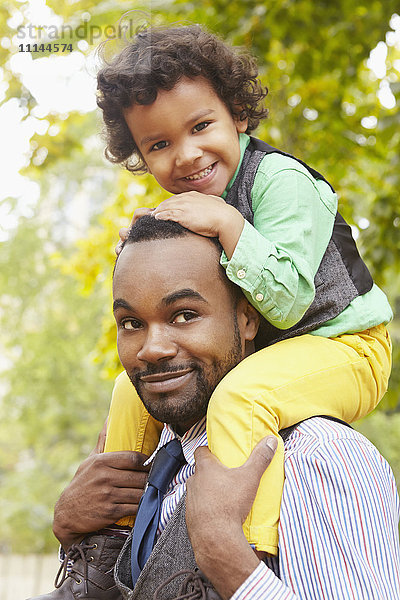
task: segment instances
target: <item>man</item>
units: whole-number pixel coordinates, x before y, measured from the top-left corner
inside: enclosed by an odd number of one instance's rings
[[[249,599],[400,599],[400,564],[398,531],[399,505],[393,477],[385,461],[367,440],[347,426],[316,417],[299,425],[285,443],[286,480],[281,509],[279,555],[277,559],[255,555],[240,529],[253,501],[260,477],[271,459],[275,445],[270,438],[259,444],[244,467],[230,470],[219,463],[206,449],[205,416],[210,395],[222,377],[249,353],[258,328],[258,313],[226,278],[219,264],[220,250],[212,240],[191,233],[176,224],[160,222],[147,216],[136,223],[117,261],[114,277],[114,308],[118,331],[118,348],[121,361],[147,409],[157,419],[167,424],[161,434],[159,448],[179,437],[186,463],[180,467],[167,491],[162,505],[157,543],[133,585],[130,540],[126,543],[117,561],[115,577],[124,598],[190,598],[190,590],[204,590],[204,597],[240,600]],[[55,516],[54,530],[65,548],[86,534],[135,512],[145,478],[142,456],[124,452],[88,459],[60,500]],[[85,597],[84,587],[75,593],[53,594],[47,598]],[[81,543],[80,552],[87,561],[92,538]],[[113,590],[106,595],[96,594],[85,598],[116,598]],[[178,574],[184,568],[192,573]],[[106,502],[101,494],[106,487]]]

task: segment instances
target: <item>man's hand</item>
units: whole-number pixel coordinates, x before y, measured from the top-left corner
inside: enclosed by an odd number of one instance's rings
[[[138,452],[126,451],[101,454],[92,454],[81,464],[71,482],[61,495],[55,507],[53,526],[53,532],[65,550],[75,543],[79,542],[86,534],[113,524],[123,517],[135,515],[147,480],[148,467],[142,466],[147,456]]]
[[[259,564],[259,560],[249,545],[243,533],[242,526],[253,504],[261,477],[273,458],[277,445],[276,437],[270,436],[261,441],[254,449],[248,460],[240,468],[228,469],[205,447],[198,448],[195,453],[196,466],[195,473],[187,482],[186,520],[190,539],[198,566],[210,580],[223,599],[229,599]]]

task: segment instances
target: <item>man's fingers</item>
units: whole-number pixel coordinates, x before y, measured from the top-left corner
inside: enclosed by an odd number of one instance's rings
[[[124,489],[124,488],[130,490],[136,489],[143,490],[147,482],[148,474],[143,472],[135,471],[130,471],[114,470],[112,476],[105,479],[104,483],[105,487],[108,484],[113,486],[113,488]]]
[[[198,470],[204,467],[207,468],[208,461],[213,461],[217,460],[215,456],[210,452],[209,448],[205,446],[201,446],[196,449],[194,453],[196,468]]]
[[[247,461],[242,466],[237,468],[249,469],[256,472],[260,478],[270,463],[277,449],[278,441],[275,436],[271,435],[264,438],[256,445]],[[218,461],[216,457],[211,453],[208,447],[203,446],[196,449],[194,455],[197,471],[209,468],[210,462]]]
[[[150,467],[143,464],[149,457],[145,454],[134,451],[120,451],[116,452],[110,452],[99,455],[96,456],[95,460],[101,461],[105,465],[112,468],[124,470],[138,471],[149,472]]]
[[[108,499],[114,504],[119,505],[131,505],[137,507],[144,492],[144,488],[118,488],[117,490],[113,489],[113,498]],[[129,514],[134,514],[133,512]]]
[[[271,462],[278,446],[278,439],[274,436],[268,436],[264,438],[256,445],[247,461],[240,467],[244,469],[249,469],[253,472],[260,478]]]
[[[138,504],[116,504],[112,512],[112,522],[114,523],[119,520],[123,518],[134,516],[137,514]]]

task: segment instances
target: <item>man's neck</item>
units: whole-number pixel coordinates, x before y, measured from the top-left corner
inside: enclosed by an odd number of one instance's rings
[[[164,426],[167,426],[177,437],[177,438],[181,440],[185,435],[190,433],[191,431],[192,430],[198,426],[204,418],[203,416],[202,418],[198,420],[194,423],[189,425],[190,426],[179,424],[165,424],[164,422]]]

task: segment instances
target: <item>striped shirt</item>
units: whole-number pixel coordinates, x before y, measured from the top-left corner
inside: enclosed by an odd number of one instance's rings
[[[155,451],[144,464],[147,465],[151,463],[159,449],[175,438],[177,438],[181,441],[183,453],[186,461],[172,480],[165,494],[162,505],[158,530],[158,535],[161,533],[170,519],[176,507],[186,490],[186,481],[194,472],[195,463],[194,456],[194,451],[199,447],[208,445],[206,430],[206,417],[196,424],[181,437],[173,431],[169,425],[165,425],[161,433],[158,445]]]
[[[354,430],[334,422],[319,418],[314,418],[300,424],[285,443],[285,479],[279,528],[279,555],[262,562],[233,595],[232,600],[400,600],[399,500],[392,471],[386,461],[366,438]],[[194,449],[208,444],[204,419],[180,438],[166,425],[163,429],[158,447],[162,446],[175,437],[180,439],[187,464],[180,469],[170,485],[163,501],[159,531],[165,527],[185,491],[187,478],[194,472]]]

